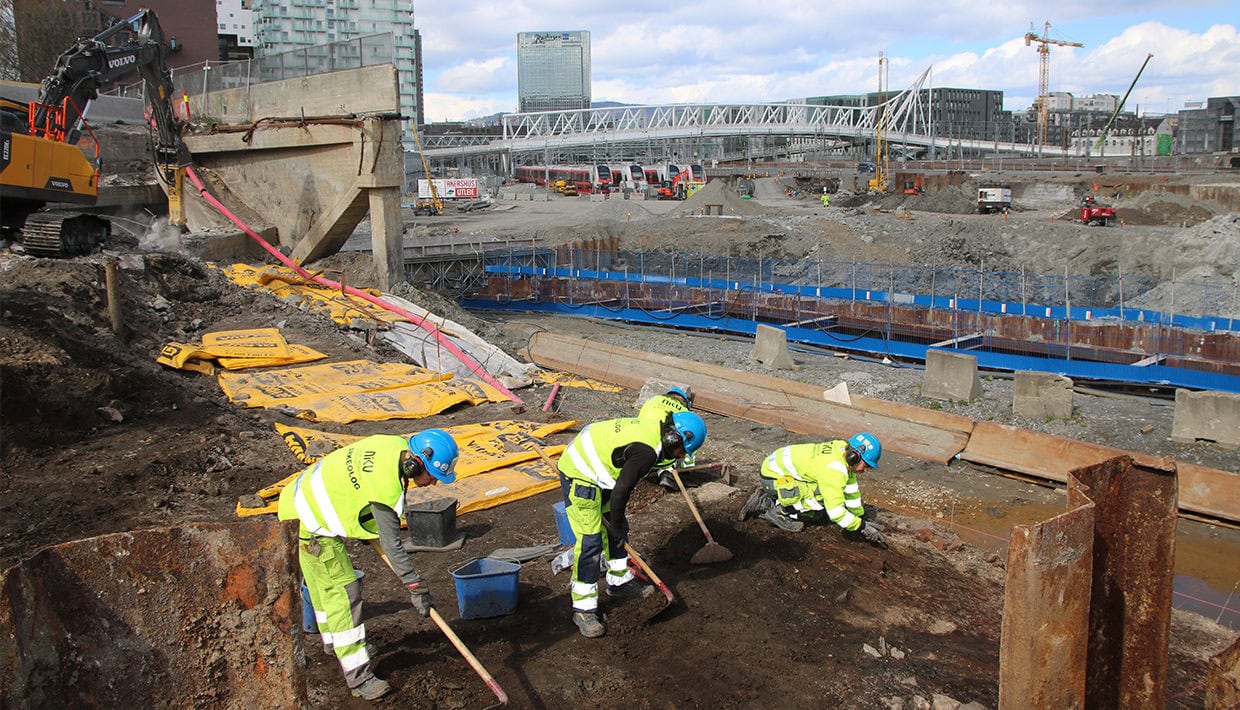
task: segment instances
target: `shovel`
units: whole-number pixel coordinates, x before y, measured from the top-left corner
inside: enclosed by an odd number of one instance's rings
[[[713,537],[707,527],[689,493],[683,483],[677,470],[673,467],[671,471],[678,487],[682,493],[695,519],[701,528],[707,540],[706,545],[695,553],[691,558],[691,564],[705,565],[725,562],[733,558],[733,554],[724,546],[714,541]]]
[[[451,628],[434,607],[429,610],[429,616],[435,624],[464,658],[478,676],[482,679],[495,695],[499,704],[491,707],[506,707],[508,703],[508,696],[486,669],[477,659]],[[389,559],[382,549],[377,539],[371,539],[370,543],[389,568],[394,570]]]

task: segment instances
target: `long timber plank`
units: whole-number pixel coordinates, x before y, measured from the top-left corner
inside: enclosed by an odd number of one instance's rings
[[[781,426],[793,432],[841,438],[863,430],[876,434],[883,442],[885,449],[920,459],[946,463],[964,449],[968,434],[957,429],[941,428],[823,400],[821,388],[806,390],[802,384],[661,355],[655,355],[580,339],[538,332],[529,342],[529,356],[534,363],[598,379],[638,390],[653,374],[690,385],[695,393],[695,407],[710,412]]]
[[[839,436],[865,429],[878,435],[887,449],[919,459],[947,463],[957,455],[967,461],[1058,482],[1066,482],[1070,470],[1096,464],[1119,455],[1129,455],[1141,465],[1165,469],[1175,464],[1179,475],[1179,506],[1180,510],[1240,523],[1240,474],[988,422],[979,422],[957,415],[869,397],[853,396],[851,407],[823,400],[823,388],[809,384],[541,331],[530,337],[529,356],[534,363],[639,390],[652,375],[688,384],[696,393],[695,406],[706,411],[780,426],[797,433]]]

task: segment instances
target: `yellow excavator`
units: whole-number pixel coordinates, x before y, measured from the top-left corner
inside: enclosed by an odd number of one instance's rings
[[[171,99],[173,84],[166,57],[171,51],[154,11],[144,9],[124,22],[117,23],[92,38],[82,38],[58,57],[53,73],[43,80],[38,100],[25,104],[7,99],[0,100],[0,224],[5,238],[20,242],[27,254],[56,257],[90,253],[110,235],[110,223],[100,217],[71,210],[45,210],[50,202],[89,208],[97,202],[101,163],[96,139],[93,163],[78,144],[84,130],[94,135],[85,119],[90,104],[105,86],[136,68],[143,80],[155,130],[155,162],[160,179],[167,184],[170,223],[184,224],[184,209],[181,200],[182,177],[192,158],[181,137],[181,123],[174,118]],[[112,44],[126,30],[132,35],[116,45]]]

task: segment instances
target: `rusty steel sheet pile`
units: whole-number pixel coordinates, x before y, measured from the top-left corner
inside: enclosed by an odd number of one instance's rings
[[[195,524],[106,535],[48,547],[4,572],[0,594],[0,707],[298,707],[306,704],[302,636],[294,632],[300,620],[300,596],[295,584],[295,527],[258,519],[228,524]]]
[[[1019,526],[1014,530],[1009,550],[1000,661],[1000,707],[1051,709],[1070,707],[1160,707],[1164,706],[1169,647],[1178,480],[1173,462],[1158,466],[1143,465],[1129,456],[1119,456],[1070,472],[1067,513],[1034,526]]]

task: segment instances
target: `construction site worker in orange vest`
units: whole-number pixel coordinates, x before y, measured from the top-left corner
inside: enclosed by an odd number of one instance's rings
[[[638,418],[662,421],[670,414],[691,411],[693,400],[692,390],[686,386],[676,386],[670,388],[667,393],[650,397],[639,410]],[[674,492],[680,491],[671,470],[676,464],[676,459],[667,459],[658,462],[654,469],[657,473],[659,485]],[[679,460],[683,467],[695,465],[695,454],[689,453]]]
[[[864,519],[865,513],[856,474],[877,467],[882,449],[878,437],[864,432],[855,435],[851,439],[793,445],[773,451],[763,462],[760,474],[761,486],[750,496],[741,511],[741,520],[757,515],[783,530],[799,532],[806,522],[817,523],[831,522],[841,527],[848,537],[863,539],[878,546],[887,547],[880,526]]]
[[[607,561],[607,595],[622,598],[647,596],[653,591],[651,586],[638,580],[628,568],[628,555],[624,548],[628,535],[627,503],[635,484],[663,458],[679,458],[698,449],[706,438],[706,425],[696,413],[677,412],[660,421],[654,419],[624,418],[596,422],[586,426],[570,443],[557,461],[568,523],[576,537],[570,592],[574,622],[583,636],[593,638],[605,635],[605,628],[598,616],[598,584],[602,559]]]
[[[325,650],[336,655],[353,696],[375,701],[390,691],[389,683],[373,674],[362,616],[360,586],[343,540],[378,540],[393,569],[409,592],[412,604],[426,618],[433,604],[428,585],[416,570],[400,539],[400,520],[408,483],[424,486],[453,482],[459,449],[452,437],[441,429],[430,429],[407,438],[394,435],[372,435],[330,453],[305,470],[279,493],[278,519],[299,519],[299,564],[312,602]]]

